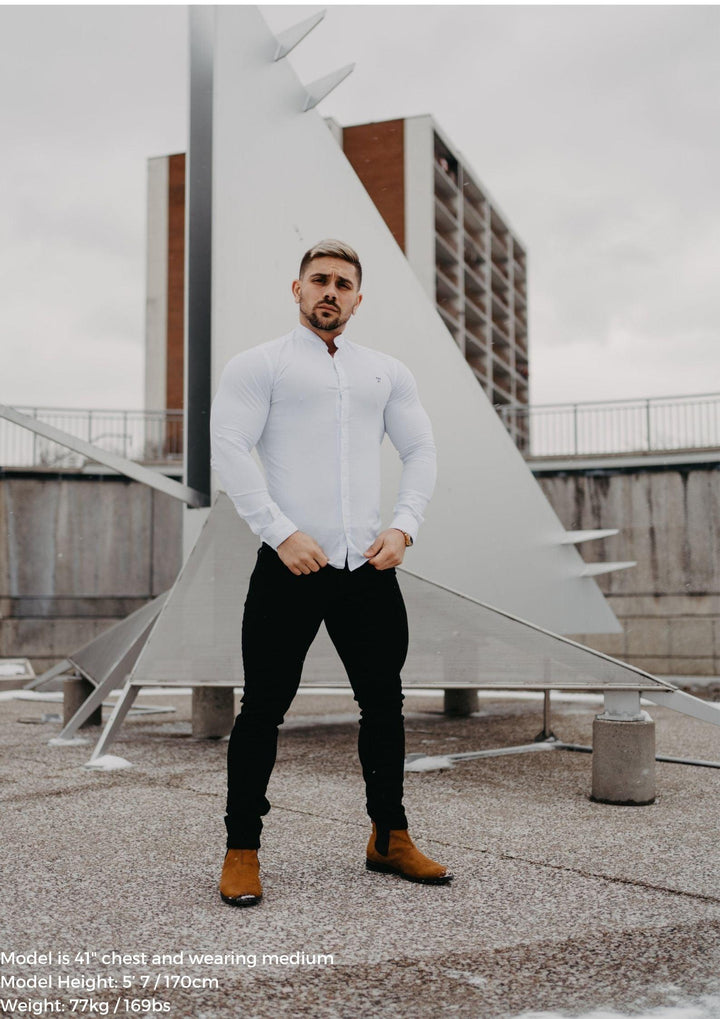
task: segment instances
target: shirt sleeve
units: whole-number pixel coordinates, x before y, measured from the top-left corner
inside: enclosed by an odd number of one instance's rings
[[[393,511],[393,518],[390,526],[406,532],[415,540],[422,520],[425,508],[434,490],[436,479],[436,452],[430,420],[420,402],[415,381],[409,369],[400,362],[396,362],[396,372],[390,396],[384,412],[385,430],[397,450],[403,465],[398,495]]]
[[[271,405],[273,375],[271,359],[261,348],[254,348],[234,357],[226,366],[222,374],[218,391],[212,404],[210,421],[211,443],[211,464],[238,513],[247,523],[251,530],[274,549],[298,529],[271,498],[265,479],[251,452],[263,433]]]

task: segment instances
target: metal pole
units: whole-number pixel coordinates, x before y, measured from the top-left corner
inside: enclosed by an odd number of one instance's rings
[[[211,296],[213,57],[215,15],[214,6],[191,5],[189,9],[190,49],[189,143],[186,170],[186,272],[185,347],[185,485],[206,493],[210,493],[210,440],[209,425],[211,394]]]
[[[651,424],[651,402],[649,398],[646,401],[646,421],[647,443],[647,450],[652,451]]]

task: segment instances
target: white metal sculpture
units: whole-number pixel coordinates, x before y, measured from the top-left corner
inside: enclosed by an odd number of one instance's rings
[[[352,326],[352,339],[395,355],[411,367],[434,426],[439,457],[439,483],[408,567],[426,578],[561,633],[617,632],[618,624],[580,556],[505,429],[387,227],[319,113],[305,109],[307,91],[286,59],[273,59],[309,28],[307,24],[276,39],[256,8],[244,5],[203,10],[204,18],[214,18],[213,78],[212,311],[212,389],[225,363],[238,351],[287,332],[295,317],[289,288],[303,251],[324,235],[344,238],[358,250],[363,261],[365,301]],[[387,449],[384,464],[385,519],[397,486],[398,465],[394,451]]]

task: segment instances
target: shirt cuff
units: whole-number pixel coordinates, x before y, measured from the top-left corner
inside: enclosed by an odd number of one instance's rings
[[[264,542],[271,546],[276,552],[279,545],[299,529],[287,517],[282,516],[260,532],[260,536]]]
[[[398,529],[410,535],[414,542],[416,541],[419,528],[418,522],[414,517],[409,514],[396,514],[389,527]]]

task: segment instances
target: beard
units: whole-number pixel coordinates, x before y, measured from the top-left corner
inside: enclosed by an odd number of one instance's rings
[[[342,318],[339,310],[325,318],[329,309],[325,309],[319,313],[314,309],[305,309],[301,301],[300,306],[300,310],[314,328],[323,331],[333,331],[345,325],[349,319],[349,316]]]

